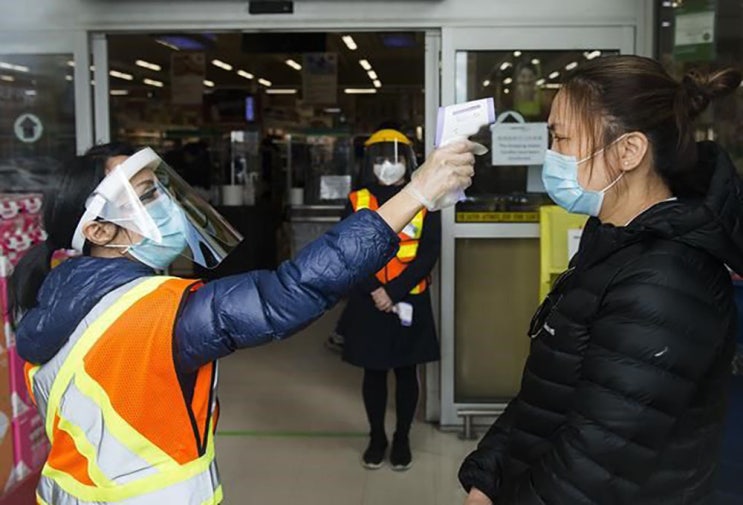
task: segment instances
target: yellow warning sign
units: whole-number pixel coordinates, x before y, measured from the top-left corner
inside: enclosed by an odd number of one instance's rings
[[[539,223],[539,212],[458,212],[456,215],[456,221],[460,223]]]

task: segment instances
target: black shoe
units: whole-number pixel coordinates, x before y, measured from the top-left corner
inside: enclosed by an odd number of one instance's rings
[[[325,342],[325,347],[330,350],[337,353],[343,353],[344,338],[336,333],[332,333]]]
[[[362,458],[362,464],[366,469],[375,470],[381,468],[384,460],[386,451],[388,444],[387,438],[384,435],[380,437],[372,436],[370,439],[369,444]]]
[[[412,464],[412,454],[410,448],[408,436],[399,436],[395,434],[390,455],[390,462],[394,471],[405,471],[411,468]]]

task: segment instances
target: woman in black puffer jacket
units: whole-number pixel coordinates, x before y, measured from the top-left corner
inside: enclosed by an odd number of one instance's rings
[[[550,119],[552,146],[544,166],[544,183],[553,200],[570,211],[593,215],[586,226],[578,254],[534,318],[530,334],[532,342],[519,393],[460,468],[460,480],[469,494],[466,504],[529,505],[699,505],[711,502],[737,323],[729,268],[743,274],[743,185],[729,157],[715,143],[694,143],[693,121],[713,99],[739,87],[740,73],[728,70],[709,75],[688,75],[678,84],[655,61],[629,55],[590,61],[569,80],[555,99]]]

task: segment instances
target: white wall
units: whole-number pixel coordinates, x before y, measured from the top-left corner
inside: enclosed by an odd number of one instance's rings
[[[642,23],[649,0],[440,0],[420,1],[394,0],[388,1],[372,0],[331,1],[325,0],[295,0],[295,15],[252,16],[247,13],[247,0],[183,0],[179,1],[157,0],[2,0],[2,15],[0,19],[0,30],[22,31],[28,29],[41,30],[111,29],[118,30],[143,29],[192,28],[231,29],[290,28],[314,26],[353,28],[361,26],[392,27],[430,27],[472,25],[538,25],[542,24],[565,25],[638,25]]]

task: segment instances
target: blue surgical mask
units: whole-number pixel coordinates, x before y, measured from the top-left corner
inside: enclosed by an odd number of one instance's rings
[[[603,148],[587,158],[580,160],[573,156],[564,155],[550,149],[547,150],[544,163],[542,177],[545,188],[552,200],[568,212],[593,216],[598,216],[601,210],[606,192],[619,182],[623,176],[623,173],[615,180],[601,191],[593,191],[583,188],[578,181],[578,168],[580,164],[584,163],[607,149]],[[611,143],[611,145],[621,140],[623,136]]]
[[[181,208],[168,196],[162,196],[145,208],[159,229],[162,239],[160,244],[146,237],[140,242],[129,247],[128,252],[139,261],[157,270],[164,270],[187,248],[187,243],[185,231],[187,224],[186,218]]]

